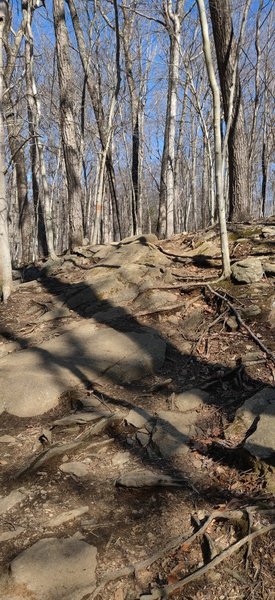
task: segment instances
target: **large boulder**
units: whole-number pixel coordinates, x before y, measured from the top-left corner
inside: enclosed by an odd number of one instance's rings
[[[267,387],[265,387],[254,395],[246,400],[242,406],[237,411],[233,422],[226,431],[226,435],[227,439],[238,439],[244,443],[244,447],[248,450],[250,454],[257,458],[266,459],[275,459],[275,389]]]
[[[249,258],[236,262],[232,267],[232,278],[239,283],[248,284],[257,282],[261,280],[264,274],[263,268],[260,260],[256,258]]]
[[[81,600],[91,594],[94,589],[96,581],[95,575],[97,551],[95,547],[83,541],[71,538],[62,539],[48,538],[39,541],[18,555],[10,564],[9,577],[5,582],[0,580],[0,591],[2,587],[2,598],[9,599],[17,598],[30,598],[34,600]],[[21,590],[24,590],[24,594],[20,595]]]
[[[102,376],[116,383],[124,383],[141,379],[162,367],[165,357],[166,343],[157,333],[142,329],[138,332],[131,332],[123,333],[112,328],[100,328],[93,324],[86,322],[69,330],[64,334],[43,343],[37,347],[32,347],[0,359],[1,396],[0,394],[0,413],[5,410],[11,414],[27,417],[44,413],[56,406],[60,395],[72,387],[90,381],[94,381]]]

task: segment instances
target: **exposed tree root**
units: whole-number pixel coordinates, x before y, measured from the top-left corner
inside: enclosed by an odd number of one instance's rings
[[[135,575],[140,571],[145,570],[155,562],[166,556],[170,551],[182,545],[187,546],[191,545],[198,537],[203,535],[213,520],[227,520],[240,521],[245,518],[246,511],[240,510],[235,510],[231,511],[215,511],[209,515],[201,527],[188,538],[183,534],[172,540],[162,549],[147,559],[127,566],[105,576],[91,594],[89,600],[94,600],[106,585],[123,577],[131,575]],[[251,533],[250,533],[234,544],[213,558],[210,562],[176,583],[167,585],[163,588],[155,591],[149,595],[143,595],[139,598],[143,600],[153,600],[161,598],[168,598],[173,592],[181,590],[185,585],[197,579],[222,562],[231,556],[246,544],[250,545],[253,540],[260,535],[263,535],[275,529],[275,524],[271,524]],[[250,507],[251,512],[255,507]]]
[[[209,291],[220,299],[225,302],[237,318],[239,324],[246,329],[250,336],[256,344],[260,347],[263,352],[265,352],[269,359],[271,359],[275,364],[275,356],[261,341],[253,332],[251,329],[244,321],[237,310],[229,300],[223,295],[217,292],[212,288],[210,284],[205,284]]]

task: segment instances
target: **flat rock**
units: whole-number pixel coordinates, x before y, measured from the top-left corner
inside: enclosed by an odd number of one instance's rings
[[[24,500],[27,496],[27,495],[24,491],[20,490],[13,490],[11,493],[4,497],[0,498],[0,515],[4,514],[5,513]]]
[[[210,395],[209,393],[203,390],[197,389],[195,388],[190,390],[182,392],[178,394],[173,395],[172,399],[173,407],[178,410],[182,412],[192,411],[196,411],[200,409],[203,405],[209,401]]]
[[[7,434],[5,435],[0,436],[0,443],[10,444],[13,445],[17,443],[16,439],[12,436]]]
[[[8,541],[19,536],[24,530],[24,528],[22,527],[18,527],[13,530],[9,531],[0,532],[0,541],[1,543],[7,541]]]
[[[122,475],[116,481],[116,485],[123,487],[131,488],[162,487],[186,487],[186,482],[183,478],[179,478],[171,477],[167,475],[163,474],[156,474],[148,470],[141,471],[132,471]]]
[[[262,279],[264,273],[262,265],[260,260],[256,258],[249,258],[236,262],[232,267],[232,278],[236,281],[240,283],[247,284],[258,282]]]
[[[81,478],[87,476],[89,473],[89,467],[85,464],[75,461],[71,461],[73,462],[67,462],[59,466],[59,469],[63,472],[67,474],[71,474]]]
[[[51,528],[57,527],[63,525],[63,524],[76,519],[80,517],[89,511],[89,507],[87,506],[83,506],[76,509],[72,509],[71,511],[66,511],[50,519],[45,520],[42,524],[44,527]]]
[[[275,236],[275,227],[273,226],[265,226],[267,227],[263,227],[262,230],[261,235],[265,238],[271,237]]]
[[[132,425],[138,429],[142,428],[152,417],[147,411],[141,408],[137,407],[135,409],[131,409],[125,419],[128,424]]]
[[[246,400],[242,406],[237,411],[233,422],[226,431],[226,438],[229,439],[233,436],[238,435],[241,439],[245,439],[244,446],[253,456],[264,459],[274,457],[275,453],[275,389],[265,387],[254,395]],[[253,431],[247,438],[246,436],[250,429]]]
[[[0,400],[0,414],[4,411],[20,417],[27,417],[42,414],[55,407],[61,394],[77,385],[92,381],[103,375],[112,382],[123,383],[141,379],[147,375],[161,368],[165,358],[166,343],[158,334],[146,331],[122,333],[112,328],[98,328],[95,324],[85,323],[68,330],[64,334],[23,351],[6,357],[0,360],[1,395]]]
[[[72,538],[60,539],[48,538],[39,541],[19,554],[10,564],[8,585],[14,587],[15,593],[18,586],[25,590],[24,596],[36,600],[63,600],[67,599],[74,600],[82,600],[84,596],[91,594],[95,585],[96,556],[97,552],[96,548],[83,541]],[[2,598],[6,597],[5,592]]]
[[[184,413],[176,411],[159,411],[155,427],[152,434],[152,442],[153,444],[164,458],[168,458],[179,455],[184,455],[188,453],[190,439],[198,433],[198,428],[194,427],[198,416],[195,412]]]
[[[262,264],[264,272],[269,275],[274,276],[275,276],[275,262],[263,262]]]
[[[129,462],[131,458],[131,454],[128,452],[117,452],[112,458],[112,464],[115,466],[122,466],[128,462]]]

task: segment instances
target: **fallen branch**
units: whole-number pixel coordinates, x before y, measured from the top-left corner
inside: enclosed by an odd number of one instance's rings
[[[227,298],[213,289],[210,284],[206,284],[206,286],[212,294],[216,295],[220,299],[225,302],[232,311],[236,317],[240,325],[244,327],[249,334],[252,339],[271,360],[275,363],[275,356],[261,341],[253,332],[249,326],[244,322],[236,308],[233,305]]]
[[[159,598],[168,599],[173,592],[177,592],[183,589],[187,584],[196,580],[202,576],[235,553],[243,546],[246,544],[250,544],[255,538],[261,535],[264,535],[274,529],[275,529],[275,524],[271,524],[249,534],[244,537],[240,540],[229,547],[214,558],[210,562],[176,583],[174,584],[166,585],[163,589],[159,590],[154,594],[153,598]],[[141,600],[145,600],[146,596],[140,596]],[[147,596],[149,600],[150,596]]]
[[[104,577],[92,593],[89,600],[94,600],[106,585],[121,578],[122,577],[130,575],[136,575],[139,571],[147,569],[150,566],[155,562],[167,555],[167,553],[182,545],[182,544],[189,545],[195,541],[197,537],[203,534],[207,529],[213,520],[218,519],[230,519],[239,520],[243,519],[243,511],[240,510],[230,511],[231,512],[214,511],[200,528],[188,538],[183,534],[172,540],[162,549],[147,559],[144,560],[137,563],[131,564]]]

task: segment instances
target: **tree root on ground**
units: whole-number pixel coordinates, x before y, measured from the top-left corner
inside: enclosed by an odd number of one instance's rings
[[[170,551],[174,550],[182,545],[186,547],[190,546],[199,536],[203,536],[211,523],[215,520],[225,520],[242,521],[246,518],[247,510],[258,512],[256,507],[249,507],[249,509],[226,511],[214,511],[208,516],[203,524],[192,535],[187,538],[183,534],[172,540],[162,549],[147,559],[136,563],[131,564],[105,576],[101,580],[90,596],[88,600],[94,600],[105,587],[108,584],[129,575],[137,575],[137,573],[148,568],[155,562],[166,556]],[[254,539],[260,535],[264,535],[275,529],[275,524],[271,524],[249,533],[214,557],[212,560],[177,582],[172,584],[169,584],[160,589],[155,590],[150,594],[142,594],[139,600],[156,600],[162,598],[168,598],[173,593],[182,590],[185,585],[196,580],[237,552],[246,544],[251,548],[251,544]],[[268,510],[265,513],[273,512]]]

